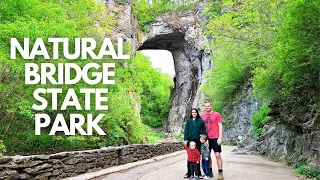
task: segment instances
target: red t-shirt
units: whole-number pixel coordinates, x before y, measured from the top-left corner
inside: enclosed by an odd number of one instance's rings
[[[208,138],[212,139],[215,138],[219,138],[219,130],[218,123],[220,123],[222,122],[222,118],[220,114],[217,112],[212,111],[210,114],[206,112],[201,115],[201,117],[203,120],[205,124],[208,136]]]

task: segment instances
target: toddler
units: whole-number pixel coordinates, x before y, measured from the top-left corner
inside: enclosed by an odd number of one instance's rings
[[[188,147],[185,145],[184,144],[184,148],[187,152],[189,164],[189,169],[190,167],[191,174],[189,178],[190,180],[194,178],[197,180],[199,179],[198,169],[198,165],[200,162],[200,153],[198,149],[196,149],[196,143],[193,141],[192,140],[189,144],[189,147]]]

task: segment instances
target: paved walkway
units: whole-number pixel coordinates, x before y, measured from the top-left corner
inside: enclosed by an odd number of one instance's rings
[[[230,152],[236,147],[230,146],[223,146],[223,151],[222,155],[224,168],[224,172],[225,180],[298,180],[298,178],[294,176],[294,173],[292,168],[284,166],[282,163],[278,163],[266,160],[261,157],[250,155],[241,155]],[[175,156],[167,158],[154,162],[149,163],[134,167],[130,169],[124,170],[106,175],[94,179],[97,180],[182,180],[186,172],[186,154],[187,153],[183,152]],[[210,179],[216,179],[217,175],[217,171],[214,171],[214,177]],[[215,162],[213,169],[217,169]]]

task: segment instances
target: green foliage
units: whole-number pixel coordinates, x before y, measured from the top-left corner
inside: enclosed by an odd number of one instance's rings
[[[175,135],[175,139],[179,141],[183,141],[183,135],[185,134],[182,133],[178,133],[180,134]]]
[[[53,47],[45,40],[49,37],[67,37],[70,39],[69,50],[74,51],[74,38],[79,37],[93,37],[99,42],[107,35],[111,34],[111,27],[117,22],[114,18],[108,14],[108,10],[102,3],[98,3],[94,0],[77,0],[51,1],[29,0],[18,1],[6,0],[0,2],[0,50],[1,54],[0,59],[0,77],[1,81],[0,85],[1,89],[0,94],[0,115],[3,117],[0,126],[0,134],[9,151],[41,150],[47,148],[70,148],[97,147],[97,144],[93,143],[95,137],[87,137],[82,141],[69,137],[63,137],[56,139],[56,137],[44,135],[38,136],[34,136],[34,114],[36,113],[31,107],[33,103],[36,103],[33,97],[33,92],[36,88],[43,87],[49,88],[56,87],[49,84],[47,86],[41,85],[29,86],[31,85],[24,85],[24,63],[29,62],[34,62],[39,64],[45,60],[38,57],[34,60],[30,61],[23,60],[19,55],[16,60],[9,60],[9,45],[11,37],[15,37],[21,42],[22,38],[29,37],[32,41],[40,37],[44,39],[49,49]],[[39,113],[48,113],[53,119],[59,112],[48,109]],[[89,87],[82,82],[73,88],[77,91],[82,87]],[[71,108],[64,113],[65,117],[77,111]],[[56,66],[58,62],[67,62],[66,59],[60,58],[59,61],[52,61]],[[61,86],[64,95],[69,87],[66,85]],[[88,61],[75,61],[81,67]],[[61,106],[63,96],[59,96],[58,101]],[[89,113],[97,114],[97,112],[86,112],[77,112],[78,113],[84,114]],[[48,130],[44,130],[43,134],[48,134]],[[45,98],[50,99],[48,93]],[[103,61],[112,61],[108,58]],[[78,99],[83,100],[83,95]],[[100,84],[95,87],[102,87]],[[60,53],[59,57],[64,57]]]
[[[250,1],[244,0],[223,0],[210,2],[206,10],[209,17],[206,32],[207,35],[214,37],[214,41],[207,45],[207,48],[214,50],[213,61],[214,66],[211,72],[207,75],[208,80],[202,88],[205,93],[209,95],[208,100],[212,101],[214,109],[220,110],[227,104],[238,89],[245,80],[252,81],[254,88],[254,92],[258,95],[259,99],[265,102],[275,102],[280,105],[282,120],[287,121],[293,114],[297,113],[297,109],[304,109],[308,106],[308,111],[313,112],[312,107],[317,104],[319,99],[317,94],[320,88],[319,78],[320,56],[319,45],[320,41],[319,36],[319,29],[320,17],[315,15],[320,12],[320,2],[312,0],[295,0],[291,1],[273,0],[266,1],[260,0],[254,0]]]
[[[317,1],[288,1],[283,11],[283,16],[280,27],[277,34],[274,39],[274,45],[272,49],[274,54],[264,66],[255,70],[255,83],[258,93],[262,99],[273,100],[279,99],[283,101],[292,95],[299,94],[303,97],[306,92],[307,91],[311,92],[320,88],[319,79],[319,63],[320,52],[318,47],[320,43],[319,34],[319,27],[320,17],[313,15],[320,12],[320,3]]]
[[[304,175],[311,179],[316,180],[320,180],[320,170],[312,167],[305,162],[297,162],[299,163],[295,163],[293,167],[295,167],[293,168],[297,170],[295,171],[297,176]]]
[[[0,111],[1,120],[0,127],[0,138],[4,143],[9,151],[40,151],[44,149],[67,149],[96,148],[109,145],[113,146],[132,143],[146,143],[145,139],[151,130],[142,123],[136,109],[137,103],[141,102],[143,111],[141,118],[155,127],[161,122],[168,105],[169,94],[172,83],[168,77],[151,68],[148,59],[137,52],[137,57],[133,57],[126,62],[119,60],[115,61],[108,57],[94,62],[99,64],[110,62],[116,63],[115,74],[116,84],[107,86],[100,83],[95,85],[88,85],[82,81],[71,87],[77,92],[82,88],[108,88],[108,111],[97,111],[93,109],[88,111],[81,110],[79,111],[74,108],[69,108],[65,111],[52,111],[49,104],[48,108],[42,111],[35,111],[31,108],[33,103],[37,103],[33,97],[33,91],[38,88],[63,88],[63,93],[58,98],[58,108],[62,103],[65,95],[70,86],[66,85],[24,85],[24,63],[33,62],[38,64],[48,61],[38,57],[33,60],[25,60],[19,56],[14,60],[9,59],[10,37],[16,37],[21,43],[23,38],[29,37],[31,42],[40,37],[44,40],[48,49],[52,49],[52,45],[45,40],[49,37],[69,37],[69,50],[74,52],[74,38],[93,37],[99,45],[105,36],[111,36],[112,26],[116,25],[116,20],[112,17],[109,9],[105,5],[94,0],[63,0],[59,1],[25,0],[16,1],[10,0],[0,1]],[[95,134],[91,136],[65,136],[58,133],[54,136],[48,136],[50,128],[42,130],[40,137],[35,135],[34,113],[48,113],[53,120],[58,113],[62,113],[68,122],[70,114],[77,113],[85,115],[92,113],[94,117],[100,113],[105,114],[104,118],[99,122],[99,126],[106,132],[107,136],[99,136]],[[50,61],[55,64],[70,62],[70,60],[64,59],[61,52],[59,60]],[[84,60],[78,60],[72,61],[82,67],[92,59]],[[124,52],[131,52],[130,45],[126,43],[124,47]],[[84,94],[77,93],[80,102],[84,102]],[[51,96],[47,94],[42,96],[50,101]],[[95,103],[95,98],[91,99],[91,106]],[[70,75],[75,77],[75,71]],[[93,72],[92,68],[89,73]]]
[[[152,68],[148,58],[147,58],[138,52],[135,58],[134,64],[136,68],[133,70],[137,73],[133,76],[139,77],[139,83],[141,84],[140,88],[141,94],[141,106],[144,108],[141,108],[141,118],[143,122],[147,125],[151,127],[158,127],[162,125],[162,120],[168,117],[168,112],[169,108],[168,100],[170,95],[170,91],[173,86],[173,81],[169,75],[163,75],[158,71]],[[139,90],[139,85],[136,89]]]
[[[216,110],[221,112],[223,107],[232,101],[236,92],[240,85],[242,85],[245,80],[247,75],[246,68],[244,63],[235,58],[231,59],[224,59],[223,58],[214,60],[215,65],[210,72],[206,74],[207,82],[203,87],[202,85],[202,89],[206,94],[206,98],[212,102],[212,107]]]
[[[123,4],[126,3],[126,0],[115,0],[115,2],[119,4]]]
[[[235,1],[227,0],[223,1],[216,1],[210,2],[206,10],[207,13],[210,17],[207,25],[206,34],[214,37],[214,41],[206,46],[214,51],[212,58],[214,65],[210,73],[207,74],[208,80],[201,89],[208,95],[208,100],[212,102],[213,108],[220,112],[225,105],[230,104],[236,93],[245,81],[249,80],[252,76],[252,70],[256,67],[263,63],[264,59],[269,52],[270,43],[272,39],[273,30],[272,30],[275,25],[273,16],[277,16],[275,14],[271,15],[270,11],[275,9],[274,4],[260,0],[246,1],[244,0],[237,3]]]
[[[6,152],[6,148],[2,140],[0,140],[0,158],[3,157],[2,153]]]
[[[154,131],[152,130],[148,128],[147,127],[148,132],[147,135],[148,139],[147,140],[149,144],[154,144],[158,142],[160,140],[164,138],[165,134],[163,131],[156,132],[152,132]]]
[[[270,108],[266,105],[264,105],[255,113],[253,117],[252,122],[254,129],[253,135],[254,134],[256,136],[260,136],[262,135],[262,131],[265,124],[265,123],[271,118],[267,116],[267,115],[270,110]]]
[[[154,21],[156,17],[161,15],[167,12],[180,11],[186,10],[190,9],[194,7],[195,1],[193,0],[185,0],[181,1],[169,0],[135,0],[134,3],[134,12],[137,16],[139,25],[142,27],[144,32],[148,32],[148,28],[144,26]]]

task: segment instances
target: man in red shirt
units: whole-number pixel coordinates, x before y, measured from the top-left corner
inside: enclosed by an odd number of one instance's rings
[[[205,124],[208,136],[209,148],[210,153],[213,148],[218,168],[218,178],[219,180],[223,179],[222,168],[222,161],[220,153],[221,153],[222,135],[222,120],[221,115],[217,112],[212,111],[211,103],[209,102],[205,102],[205,112],[201,116]],[[211,160],[210,165],[210,176],[213,177],[212,170],[212,157],[209,159]]]
[[[189,145],[189,147],[188,148],[184,142],[184,148],[187,152],[188,158],[189,163],[188,163],[190,170],[191,173],[189,178],[190,180],[194,178],[197,180],[199,179],[199,175],[201,174],[198,174],[199,170],[198,164],[200,163],[200,153],[198,149],[196,149],[196,143],[193,141],[191,141]]]

